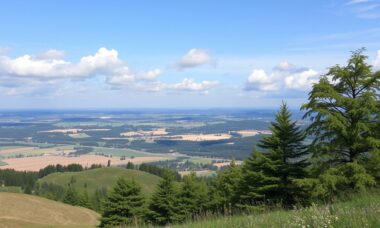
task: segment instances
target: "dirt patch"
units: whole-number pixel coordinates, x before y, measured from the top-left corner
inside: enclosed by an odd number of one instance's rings
[[[192,134],[176,135],[170,138],[173,140],[177,140],[192,141],[208,141],[221,140],[230,139],[231,137],[231,135],[223,133],[219,134]]]

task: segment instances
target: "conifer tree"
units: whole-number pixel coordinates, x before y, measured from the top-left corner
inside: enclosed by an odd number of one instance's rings
[[[184,218],[192,218],[197,215],[199,215],[206,210],[209,202],[208,195],[208,191],[206,183],[198,178],[193,171],[191,174],[184,177],[179,193],[179,197],[180,211]]]
[[[276,115],[275,122],[272,122],[270,128],[272,135],[265,137],[260,141],[259,146],[267,151],[263,153],[262,152],[254,151],[251,156],[244,163],[242,170],[240,204],[245,205],[254,205],[259,206],[263,203],[277,204],[279,203],[286,207],[292,206],[304,197],[302,189],[295,183],[295,180],[305,178],[307,175],[306,167],[308,166],[307,157],[308,155],[307,148],[304,144],[305,135],[301,129],[297,126],[296,122],[291,120],[291,115],[286,104],[282,104],[280,110]]]
[[[330,165],[340,164],[367,157],[368,153],[372,151],[380,148],[380,140],[376,126],[380,121],[378,113],[380,108],[379,104],[380,100],[379,92],[380,86],[380,72],[372,72],[371,66],[366,63],[367,56],[363,55],[363,49],[353,52],[346,66],[337,65],[330,68],[327,74],[320,79],[313,87],[309,95],[309,101],[301,107],[306,111],[304,118],[309,118],[312,122],[307,132],[315,138],[312,145],[315,155],[324,161],[328,161]]]
[[[163,178],[159,183],[155,192],[152,197],[148,208],[149,210],[147,214],[147,219],[151,222],[155,224],[162,225],[167,225],[165,224],[180,222],[181,220],[181,216],[179,210],[178,194],[176,190],[174,184],[173,177],[170,172],[166,172],[163,177]]]
[[[62,201],[65,203],[72,205],[78,205],[79,201],[79,195],[75,188],[71,185],[69,185],[69,186],[65,192],[65,194]]]
[[[135,223],[138,223],[142,217],[144,213],[144,197],[141,192],[141,187],[139,187],[135,181],[128,181],[123,178],[119,178],[115,186],[112,191],[108,196],[104,203],[103,208],[103,212],[101,220],[101,227],[107,227],[124,226]]]

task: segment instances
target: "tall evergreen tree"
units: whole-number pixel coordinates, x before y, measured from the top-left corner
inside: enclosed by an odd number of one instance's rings
[[[107,227],[124,226],[138,222],[142,217],[144,213],[144,197],[141,192],[141,187],[139,187],[135,181],[128,181],[123,178],[119,178],[112,192],[108,196],[103,206],[103,212],[101,220],[101,227]]]
[[[324,76],[314,85],[312,90],[309,94],[309,102],[303,105],[302,109],[307,111],[304,118],[309,118],[312,122],[307,132],[315,137],[312,146],[317,157],[323,157],[324,161],[328,160],[332,164],[337,164],[351,162],[360,158],[366,157],[368,153],[376,149],[380,148],[380,140],[376,126],[380,121],[378,113],[380,106],[379,107],[380,71],[372,73],[370,65],[366,63],[367,56],[363,55],[364,48],[353,52],[346,66],[341,66],[337,65],[329,69],[328,73]]]
[[[151,199],[149,206],[149,210],[147,214],[147,219],[151,222],[155,224],[162,225],[167,225],[165,224],[180,222],[182,217],[179,211],[179,207],[178,194],[176,190],[174,184],[173,177],[170,172],[166,172],[163,177],[163,178],[159,183],[156,190]]]
[[[209,202],[208,195],[208,190],[207,186],[205,182],[196,177],[195,173],[191,173],[191,174],[184,177],[179,193],[179,197],[180,211],[182,215],[186,218],[192,218],[198,215],[198,216],[206,210]]]
[[[276,115],[275,122],[272,122],[270,127],[272,134],[262,139],[259,144],[260,147],[268,151],[264,153],[254,151],[251,156],[246,160],[242,168],[241,195],[241,204],[259,204],[267,202],[274,203],[280,203],[286,207],[292,206],[304,197],[302,189],[295,183],[295,180],[303,178],[307,176],[308,154],[307,148],[304,144],[305,135],[303,131],[297,126],[296,122],[291,120],[291,115],[286,104],[282,104],[280,110]]]
[[[63,198],[63,202],[72,205],[78,205],[79,203],[79,195],[76,189],[70,184],[65,193],[65,194]]]
[[[236,202],[236,193],[239,187],[239,183],[241,178],[241,169],[233,160],[227,169],[219,172],[217,176],[213,180],[211,184],[209,194],[210,192],[210,201],[209,206],[212,211],[219,213],[229,214],[234,206]]]

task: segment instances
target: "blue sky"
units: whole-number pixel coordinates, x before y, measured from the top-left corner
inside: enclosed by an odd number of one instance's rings
[[[366,46],[370,62],[376,69],[380,68],[380,0],[300,1],[142,1],[12,1],[0,2],[0,107],[5,108],[122,108],[147,107],[152,108],[231,107],[268,108],[277,107],[284,99],[294,108],[303,103],[312,85],[329,66],[345,63],[351,51]]]

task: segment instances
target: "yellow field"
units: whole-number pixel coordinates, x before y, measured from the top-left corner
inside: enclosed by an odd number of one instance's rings
[[[7,156],[15,155],[17,154],[21,154],[26,156],[31,155],[38,155],[43,154],[48,155],[59,154],[63,154],[63,153],[67,154],[73,152],[74,152],[74,150],[72,146],[61,146],[57,147],[46,148],[32,147],[23,147],[9,148],[0,150],[0,155]]]
[[[177,135],[173,136],[172,140],[176,140],[193,141],[206,141],[221,140],[230,139],[232,136],[228,134],[222,133],[220,134],[191,134]]]
[[[10,193],[0,192],[0,227],[8,227],[12,228],[23,227],[96,227],[99,223],[100,215],[91,210],[84,208],[72,206],[55,201],[35,196],[17,193]]]
[[[234,131],[239,134],[243,137],[247,137],[254,136],[260,134],[270,134],[272,133],[268,130],[242,130],[238,131]]]
[[[111,165],[115,165],[126,164],[129,162],[133,162],[135,164],[140,164],[146,162],[152,162],[162,160],[167,160],[169,157],[161,156],[150,156],[130,158],[123,160],[117,157],[112,157],[112,158],[99,155],[85,155],[74,157],[60,156],[56,156],[50,155],[52,156],[25,157],[21,158],[15,158],[3,159],[3,162],[7,163],[7,165],[0,166],[1,169],[13,169],[21,171],[37,171],[49,165],[54,165],[58,164],[65,165],[76,163],[76,164],[80,164],[85,167],[89,167],[93,164],[101,164],[106,166],[109,160],[111,160]]]
[[[136,131],[124,132],[120,134],[121,136],[130,137],[135,137],[152,136],[161,136],[169,134],[168,133],[165,128],[160,128],[150,131]]]

